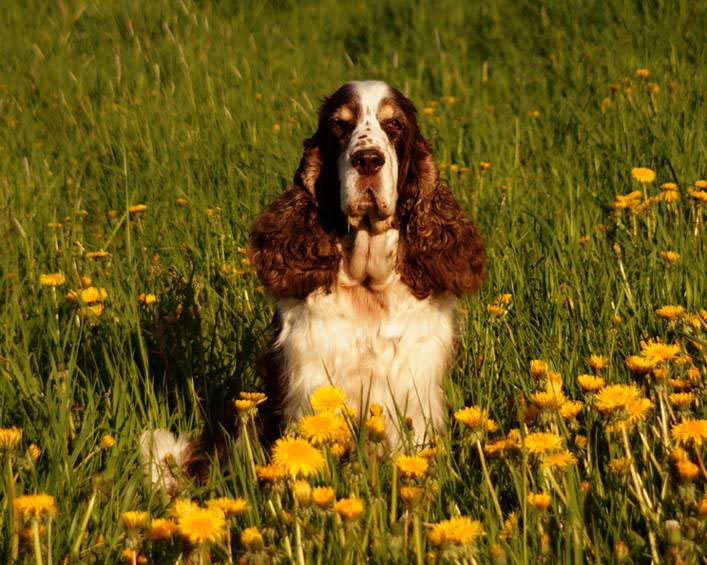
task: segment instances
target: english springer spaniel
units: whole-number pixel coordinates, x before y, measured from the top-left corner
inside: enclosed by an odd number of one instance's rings
[[[441,381],[451,362],[457,339],[456,310],[459,296],[476,291],[483,277],[484,243],[474,223],[463,213],[447,185],[440,180],[430,147],[419,131],[414,104],[396,89],[381,81],[355,81],[345,84],[322,103],[316,133],[304,142],[304,152],[293,183],[254,221],[249,256],[267,293],[276,300],[277,308],[272,324],[273,338],[264,365],[269,403],[263,408],[271,438],[281,433],[282,422],[294,421],[309,410],[309,395],[320,386],[332,384],[342,389],[359,414],[371,402],[385,407],[388,444],[394,448],[401,436],[401,415],[412,424],[414,441],[421,444],[442,427],[446,410]]]

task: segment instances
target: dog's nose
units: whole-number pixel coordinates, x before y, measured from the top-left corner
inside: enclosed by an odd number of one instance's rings
[[[369,176],[378,172],[385,163],[385,157],[378,149],[364,149],[355,152],[350,159],[353,166],[360,174]]]

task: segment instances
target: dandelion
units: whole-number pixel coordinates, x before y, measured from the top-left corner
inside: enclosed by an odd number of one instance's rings
[[[239,413],[247,413],[254,409],[257,405],[254,401],[245,399],[234,399],[234,405],[236,409]]]
[[[41,454],[41,450],[36,444],[32,443],[27,449],[27,453],[32,462],[36,462],[39,458]]]
[[[157,298],[155,294],[149,293],[141,293],[138,297],[138,301],[142,304],[147,306],[155,304],[157,302]]]
[[[395,461],[396,466],[399,472],[404,476],[414,478],[420,478],[424,476],[428,469],[429,463],[427,459],[419,456],[413,456],[399,455]]]
[[[325,466],[325,460],[322,452],[306,440],[296,438],[286,437],[280,439],[275,443],[272,454],[272,460],[288,474],[292,476],[296,476],[309,477],[319,472]]]
[[[677,357],[681,349],[679,344],[665,344],[661,342],[650,340],[646,342],[641,342],[641,356],[647,359],[652,360],[657,364],[665,361],[669,361],[673,360]]]
[[[631,356],[625,360],[625,364],[632,373],[640,375],[646,374],[651,372],[655,368],[657,363],[655,363],[652,359],[648,359],[641,356],[633,355],[635,356]]]
[[[618,475],[622,474],[627,471],[630,467],[631,463],[631,459],[625,458],[615,458],[610,460],[608,464],[609,469],[612,474]]]
[[[701,179],[694,182],[695,187],[702,189],[707,189],[707,180],[705,180]]]
[[[249,527],[241,531],[240,538],[242,544],[249,550],[255,550],[259,549],[263,547],[263,538],[261,533],[257,527]]]
[[[328,508],[334,502],[335,498],[335,490],[331,487],[316,487],[312,489],[311,498],[315,505],[322,509]]]
[[[596,371],[602,370],[606,368],[608,364],[607,358],[600,355],[592,354],[587,358],[587,362],[590,367]]]
[[[123,560],[129,563],[136,563],[139,565],[143,565],[148,562],[146,556],[140,553],[136,550],[131,548],[126,548],[121,552],[121,556]]]
[[[675,466],[678,473],[681,478],[688,481],[692,481],[696,478],[699,473],[699,467],[695,464],[688,460],[681,460],[676,463]]]
[[[524,443],[525,449],[530,453],[536,455],[542,455],[551,451],[555,451],[562,448],[562,438],[556,434],[544,432],[536,432],[526,435]]]
[[[184,498],[177,498],[173,503],[170,508],[170,515],[177,518],[199,508],[198,504],[190,499]]]
[[[132,530],[136,530],[144,527],[147,522],[149,516],[147,512],[139,511],[129,511],[121,513],[121,521],[126,528]]]
[[[293,496],[299,505],[304,506],[308,506],[311,500],[312,490],[310,483],[305,480],[296,480],[292,486],[292,490]]]
[[[619,209],[634,208],[640,203],[640,199],[643,194],[639,191],[634,191],[630,193],[625,195],[616,195],[614,202],[611,206],[615,209]]]
[[[547,469],[564,471],[570,466],[576,464],[577,460],[575,456],[569,451],[567,449],[543,457],[541,465],[542,469]]]
[[[601,389],[605,386],[605,378],[593,375],[584,374],[578,376],[577,379],[578,383],[582,389],[586,393],[591,393],[596,392]]]
[[[99,444],[100,449],[106,450],[112,448],[115,444],[116,443],[115,439],[112,435],[108,434],[105,434],[101,439],[100,443]]]
[[[542,511],[547,510],[550,506],[551,502],[551,498],[549,494],[543,492],[537,493],[530,492],[527,496],[528,505],[532,507]]]
[[[659,256],[665,261],[670,264],[677,262],[680,258],[680,254],[674,251],[666,250],[659,252]]]
[[[267,397],[264,392],[251,392],[243,391],[239,393],[239,397],[245,400],[249,400],[258,404],[264,403]]]
[[[400,496],[402,500],[408,503],[412,503],[420,499],[423,492],[422,488],[414,486],[400,486]]]
[[[454,417],[457,421],[470,428],[477,428],[483,426],[488,418],[488,414],[486,410],[484,410],[477,406],[472,406],[468,407],[465,407],[458,410],[454,413]]]
[[[48,274],[40,274],[39,278],[39,282],[40,286],[49,287],[59,287],[63,285],[66,281],[65,276],[61,273],[50,273]]]
[[[560,415],[563,419],[567,420],[571,420],[575,418],[581,411],[584,405],[581,401],[565,401],[560,407]]]
[[[695,400],[695,395],[691,392],[686,392],[684,393],[673,393],[669,395],[669,399],[672,404],[679,407],[687,407],[692,404]]]
[[[132,205],[128,207],[128,211],[130,214],[137,215],[142,213],[146,211],[147,209],[147,205],[145,204],[140,204],[142,203],[138,204]]]
[[[12,450],[18,445],[22,438],[23,430],[20,428],[12,427],[10,428],[0,428],[0,451],[8,450]]]
[[[640,183],[650,183],[654,181],[656,177],[656,173],[652,169],[643,167],[637,167],[632,169],[631,173],[634,179]]]
[[[491,316],[495,317],[499,317],[503,316],[507,313],[507,309],[505,307],[495,304],[487,304],[487,311]]]
[[[560,408],[567,400],[561,390],[557,391],[551,390],[546,390],[531,394],[531,401],[541,409],[551,410]]]
[[[341,437],[342,428],[346,423],[341,416],[338,416],[332,412],[327,411],[303,417],[298,424],[298,430],[301,435],[316,446],[324,445],[333,442]]]
[[[685,308],[681,306],[667,305],[655,310],[655,313],[659,316],[668,320],[677,318],[681,316],[685,313]]]
[[[482,161],[479,164],[479,166],[482,171],[486,171],[490,169],[492,165],[490,162]]]
[[[625,410],[629,404],[638,400],[641,396],[641,391],[636,385],[622,385],[618,384],[608,386],[599,391],[594,400],[594,405],[601,413],[609,413],[620,410]]]
[[[672,427],[671,431],[671,435],[674,441],[681,445],[685,445],[692,444],[698,447],[702,445],[703,441],[707,441],[707,420],[703,419],[692,419],[688,418]]]
[[[499,537],[504,541],[508,539],[515,533],[518,521],[516,512],[511,512],[504,521],[503,525],[499,534]]]
[[[478,521],[465,516],[460,516],[440,522],[434,525],[428,535],[429,542],[435,546],[440,546],[445,543],[449,543],[455,545],[467,545],[472,543],[484,533],[483,525]]]
[[[207,508],[215,508],[221,511],[224,515],[227,518],[239,515],[243,513],[249,509],[249,504],[244,498],[237,498],[219,497],[221,498],[211,499],[206,502]]]
[[[539,359],[534,359],[530,361],[530,371],[532,376],[536,378],[540,378],[544,377],[548,374],[549,368],[548,364],[544,361]]]
[[[151,521],[150,525],[146,533],[147,539],[155,541],[158,540],[165,540],[171,538],[177,529],[177,524],[171,520],[162,518],[158,518]]]
[[[280,466],[276,464],[272,464],[265,466],[256,466],[256,475],[259,481],[267,483],[273,483],[283,479],[285,475],[284,469]]]
[[[369,439],[373,442],[379,442],[385,440],[385,420],[383,416],[379,414],[372,414],[366,421],[365,426]]]
[[[697,201],[703,202],[707,202],[707,191],[703,190],[697,191],[691,188],[687,188],[688,196]]]
[[[183,207],[187,206],[189,202],[188,201],[186,198],[182,197],[177,197],[176,199],[176,203],[179,207]]]
[[[538,119],[542,116],[541,115],[540,111],[536,110],[533,110],[529,112],[529,116],[534,119]]]
[[[345,402],[346,398],[344,393],[339,387],[327,385],[317,388],[310,397],[310,404],[315,412],[334,411],[343,410],[346,406]]]
[[[501,439],[484,445],[484,454],[491,456],[504,451],[513,446],[505,439]]]
[[[351,498],[344,498],[337,501],[334,506],[335,512],[342,518],[346,520],[357,520],[363,513],[365,508],[362,500],[358,498],[353,497]]]
[[[201,508],[195,505],[189,511],[181,513],[177,518],[177,527],[178,533],[192,545],[197,546],[203,543],[213,543],[222,539],[225,534],[226,521],[223,513],[218,508]]]
[[[25,495],[17,496],[13,502],[13,506],[15,513],[21,516],[37,518],[44,515],[49,516],[55,516],[57,511],[54,497],[44,493]]]
[[[638,68],[636,71],[636,76],[640,78],[646,78],[650,75],[650,71],[648,69],[644,68]]]

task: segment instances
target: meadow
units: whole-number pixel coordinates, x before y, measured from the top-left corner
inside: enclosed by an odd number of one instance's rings
[[[3,3],[0,27],[0,495],[0,561],[4,563],[463,562],[479,563],[624,562],[703,563],[707,542],[707,412],[705,405],[707,314],[707,130],[707,4],[699,2],[370,1],[344,3],[282,0],[267,2],[35,0]],[[423,134],[431,141],[442,174],[488,240],[487,278],[480,292],[464,301],[459,356],[445,383],[449,407],[448,431],[422,452],[411,449],[380,459],[380,413],[352,414],[338,404],[336,390],[325,390],[312,402],[318,413],[292,427],[290,438],[268,449],[254,436],[231,447],[231,463],[214,467],[203,485],[179,475],[176,498],[148,487],[137,457],[142,430],[161,427],[196,437],[235,404],[238,427],[253,429],[262,387],[254,368],[273,310],[245,256],[253,216],[291,182],[306,137],[314,131],[318,103],[344,81],[378,77],[396,86],[417,104]]]

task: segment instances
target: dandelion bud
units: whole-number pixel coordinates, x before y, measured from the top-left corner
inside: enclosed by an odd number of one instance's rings
[[[100,442],[100,448],[104,450],[106,450],[112,448],[115,444],[115,440],[113,436],[109,434],[105,434],[102,438]]]
[[[614,552],[615,558],[617,562],[623,562],[628,558],[630,554],[630,550],[627,544],[623,541],[617,541],[614,546]]]
[[[27,452],[29,457],[33,462],[37,461],[41,454],[41,450],[36,444],[32,443],[28,448]]]
[[[308,506],[311,501],[312,489],[310,484],[305,480],[298,480],[294,482],[292,489],[294,498],[300,506]]]
[[[664,524],[666,533],[667,540],[670,545],[679,545],[682,540],[681,531],[681,527],[678,521],[674,520],[666,520]]]
[[[241,533],[241,543],[249,550],[255,550],[263,548],[263,538],[260,532],[257,527],[250,527],[244,529]]]

